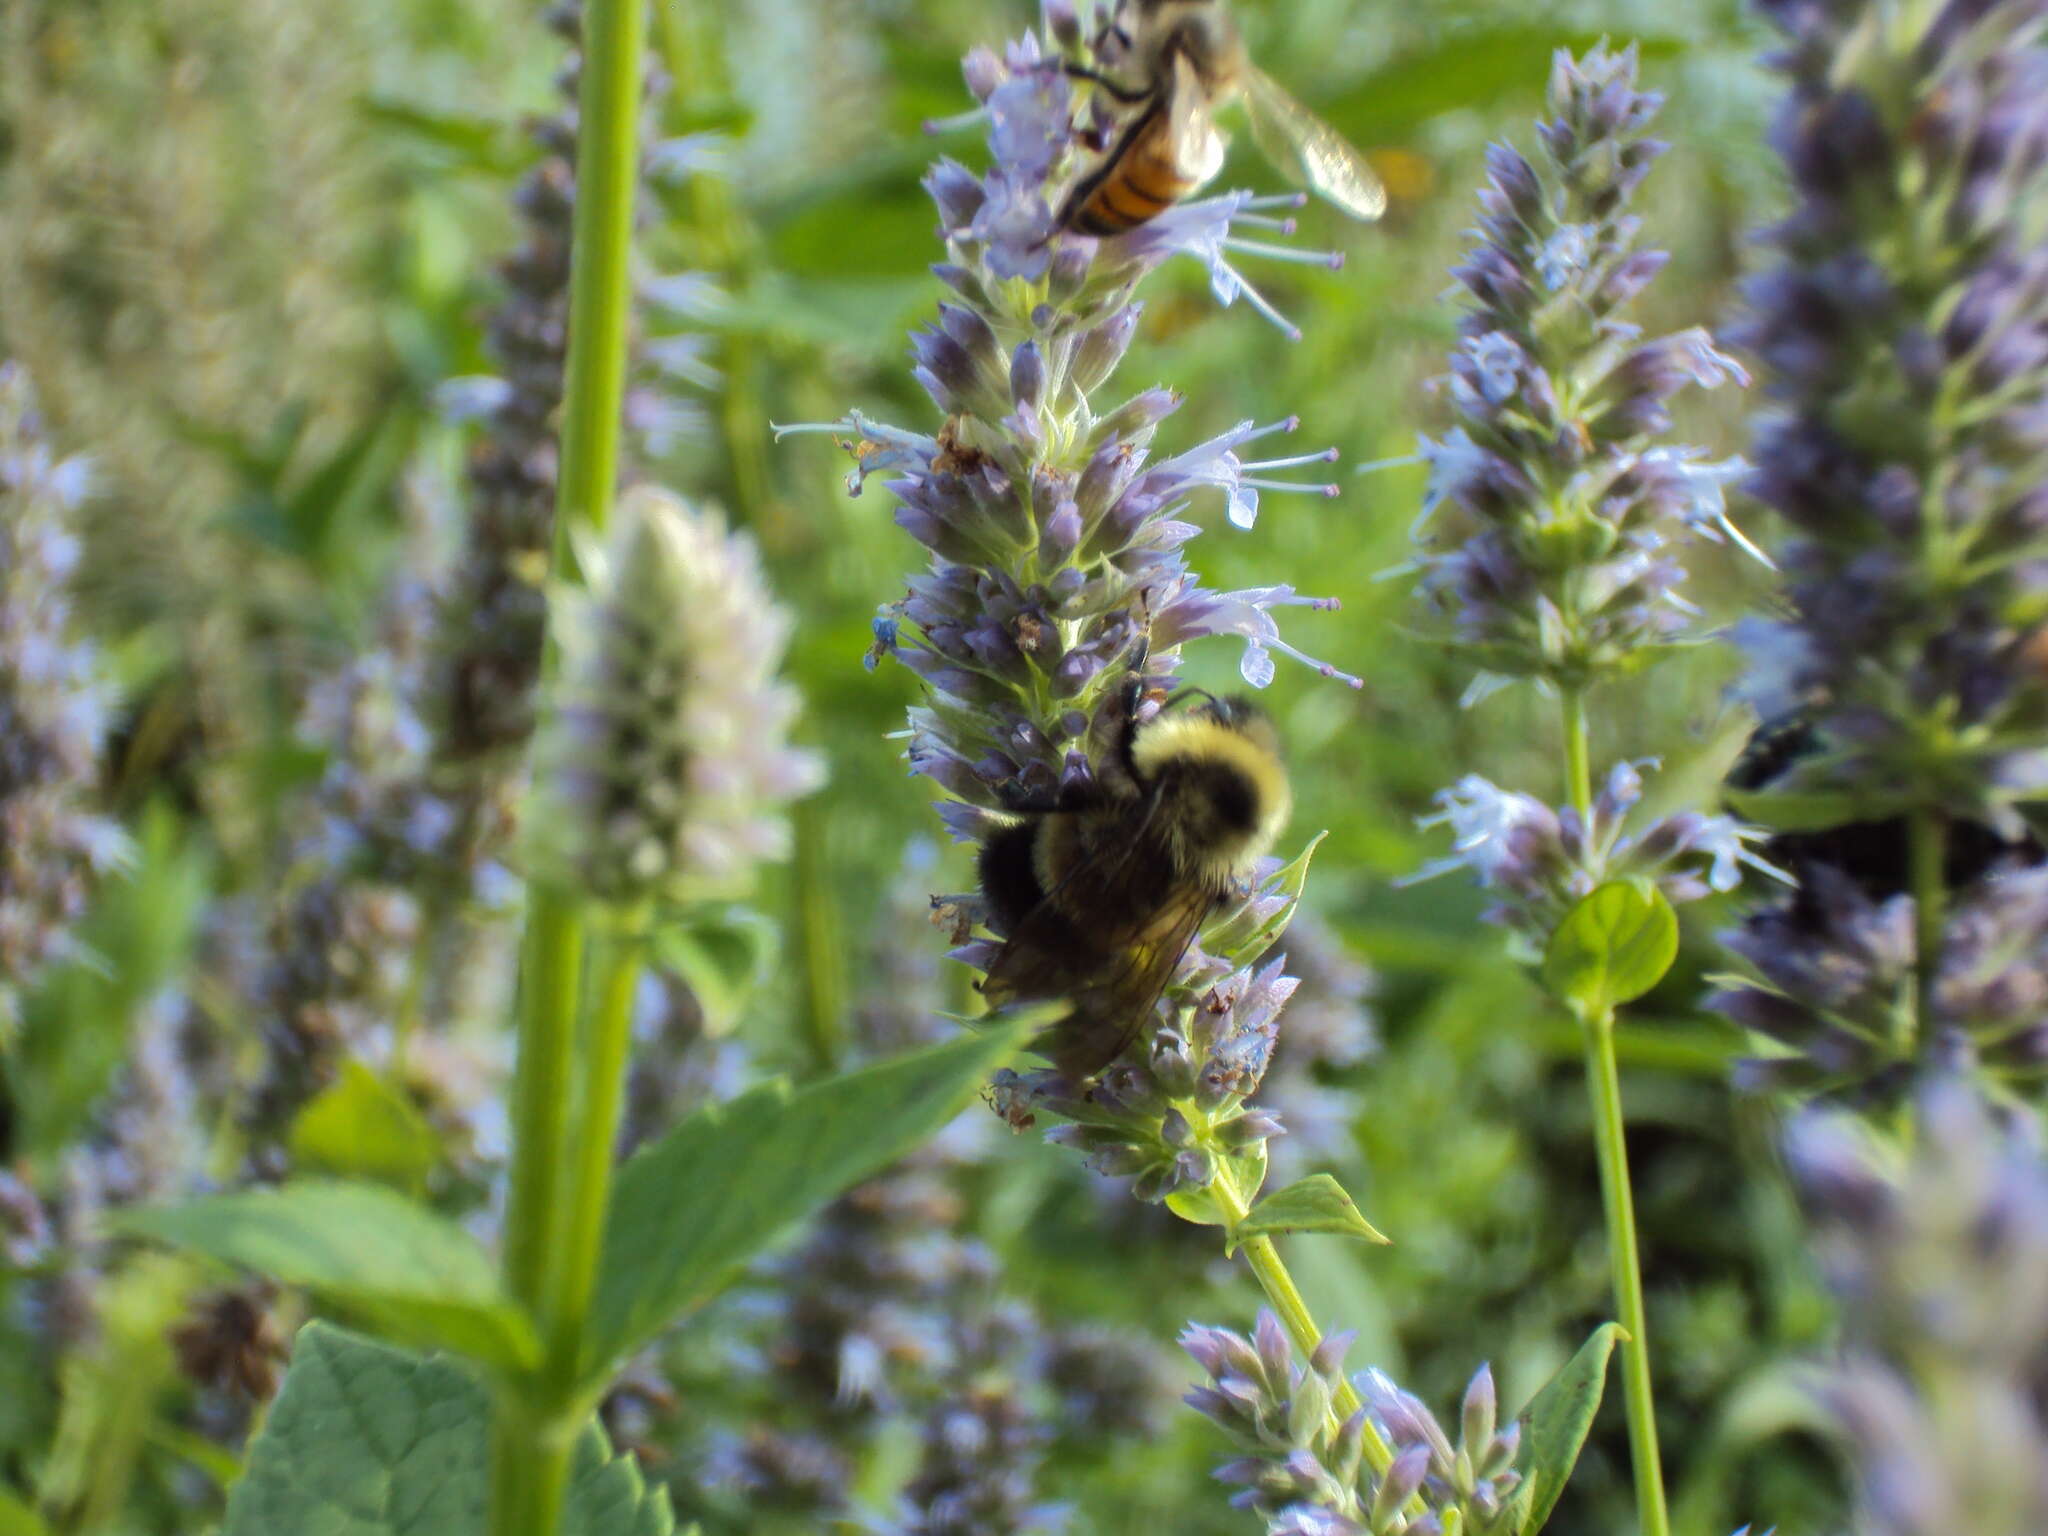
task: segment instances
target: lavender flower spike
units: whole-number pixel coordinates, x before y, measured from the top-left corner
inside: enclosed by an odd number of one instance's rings
[[[1601,48],[1576,61],[1559,52],[1549,85],[1550,120],[1538,126],[1540,152],[1533,161],[1506,144],[1491,148],[1476,243],[1454,273],[1467,297],[1458,346],[1439,385],[1456,420],[1440,440],[1422,440],[1429,473],[1418,557],[1422,592],[1445,637],[1487,673],[1576,689],[1637,669],[1688,636],[1693,613],[1677,591],[1684,573],[1677,554],[1696,538],[1737,539],[1719,491],[1731,468],[1696,464],[1697,451],[1661,442],[1670,425],[1668,401],[1685,386],[1747,381],[1700,329],[1646,340],[1624,315],[1665,262],[1665,252],[1637,248],[1639,221],[1627,211],[1631,196],[1664,146],[1643,135],[1660,99],[1634,90],[1636,54]]]
[[[1784,827],[1774,848],[1800,879],[1796,895],[1758,914],[1729,942],[1751,968],[1718,1002],[1767,1047],[1743,1069],[1749,1084],[1896,1101],[1930,1062],[1964,1049],[1977,1072],[2032,1086],[2048,1062],[2048,857],[2033,825],[2048,789],[2048,681],[2042,625],[2048,567],[2048,256],[2039,214],[2048,196],[2048,52],[2038,0],[1955,0],[1898,14],[1872,0],[1764,4],[1790,41],[1774,61],[1790,84],[1775,137],[1792,175],[1794,210],[1768,234],[1779,261],[1751,285],[1744,340],[1760,359],[1774,409],[1758,419],[1751,493],[1785,517],[1788,620],[1747,624],[1745,641],[1775,694],[1759,706],[1797,721],[1740,789],[1746,813]]]
[[[547,872],[607,901],[686,900],[727,889],[786,846],[781,807],[815,787],[822,774],[816,758],[785,744],[798,701],[776,677],[789,622],[767,593],[751,544],[725,531],[719,519],[655,490],[640,489],[621,499],[609,550],[589,552],[590,596],[562,604],[563,673],[537,751],[536,855]]]
[[[2048,1527],[2048,1292],[2048,1166],[2033,1122],[1990,1105],[1965,1075],[1939,1070],[1914,1100],[1913,1152],[1902,1162],[1845,1113],[1810,1109],[1795,1122],[1786,1140],[1787,1161],[1815,1232],[1822,1271],[1844,1310],[1842,1356],[1813,1375],[1812,1387],[1848,1455],[1859,1516],[1855,1529],[1870,1536],[1941,1536],[1963,1530],[1987,1536],[2032,1536]]]
[[[1277,250],[1232,230],[1276,225],[1259,200],[1234,192],[1181,205],[1114,239],[1062,231],[1056,213],[1069,189],[1097,163],[1108,110],[1096,91],[1060,67],[1093,59],[1066,9],[1051,6],[1045,35],[969,56],[965,75],[988,125],[989,168],[979,175],[945,158],[926,177],[947,249],[935,272],[951,291],[931,324],[911,337],[911,369],[943,418],[934,430],[895,428],[857,415],[815,430],[837,433],[856,460],[850,490],[882,474],[900,525],[925,549],[926,564],[876,619],[870,665],[891,657],[918,674],[927,692],[910,716],[908,765],[944,789],[939,811],[957,838],[985,837],[1007,807],[1087,794],[1122,735],[1161,706],[1187,643],[1223,635],[1241,640],[1246,683],[1264,688],[1284,653],[1356,687],[1358,680],[1306,655],[1280,636],[1279,610],[1336,606],[1282,584],[1215,593],[1189,570],[1184,547],[1201,532],[1188,511],[1215,490],[1228,522],[1250,528],[1266,498],[1293,492],[1328,497],[1335,486],[1298,477],[1333,454],[1270,452],[1264,443],[1298,422],[1243,422],[1203,444],[1155,458],[1152,442],[1181,399],[1166,387],[1101,398],[1141,319],[1135,287],[1169,255],[1192,251],[1208,264],[1219,296],[1271,310],[1229,258]],[[1076,1122],[1056,1132],[1152,1199],[1204,1189],[1233,1158],[1254,1190],[1276,1119],[1245,1108],[1271,1057],[1279,1010],[1295,984],[1265,952],[1284,926],[1300,882],[1280,883],[1270,881],[1190,948],[1156,1015],[1096,1085],[1049,1072],[1003,1075],[995,1105],[1019,1127],[1048,1112]],[[986,970],[996,945],[968,937],[980,912],[973,898],[957,898],[958,958]]]
[[[98,813],[92,801],[113,692],[96,653],[75,631],[69,590],[79,547],[70,522],[90,486],[85,460],[58,458],[47,441],[30,382],[18,365],[0,363],[0,980],[0,1038],[6,1034],[23,987],[44,967],[75,952],[74,928],[96,877],[126,857],[127,841],[118,826]]]

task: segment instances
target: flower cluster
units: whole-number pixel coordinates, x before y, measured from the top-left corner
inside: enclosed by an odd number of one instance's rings
[[[794,691],[776,678],[790,623],[767,589],[753,547],[710,513],[693,510],[666,493],[642,488],[621,498],[608,550],[587,553],[588,594],[563,594],[557,605],[563,671],[536,752],[535,854],[543,871],[607,902],[683,901],[728,888],[760,860],[780,856],[788,834],[780,810],[820,782],[820,764],[785,741],[798,706]]]
[[[75,928],[95,878],[122,859],[127,845],[118,827],[94,807],[112,696],[97,650],[75,631],[70,584],[80,548],[71,523],[89,487],[86,461],[58,458],[46,439],[29,379],[17,365],[0,363],[0,1036],[7,1032],[23,988],[45,966],[76,952]]]
[[[1797,723],[1742,785],[1746,812],[1787,826],[1772,845],[1802,886],[1732,939],[1755,975],[1722,995],[1730,1016],[1789,1050],[1749,1069],[1760,1084],[1894,1096],[1910,1087],[1913,1065],[1969,1036],[1981,1068],[2037,1076],[2043,1048],[2035,1028],[2041,974],[2041,851],[2016,809],[2048,786],[2048,676],[2039,663],[2048,479],[2048,256],[2035,210],[2048,192],[2048,50],[2032,0],[1962,0],[1896,17],[1872,3],[1766,5],[1790,40],[1775,61],[1791,83],[1775,134],[1795,185],[1795,208],[1769,235],[1781,260],[1751,285],[1747,335],[1777,405],[1757,423],[1753,493],[1792,525],[1785,557],[1789,619],[1747,626],[1758,668]]]
[[[1696,537],[1742,540],[1725,514],[1724,489],[1741,465],[1704,463],[1699,451],[1658,441],[1670,429],[1669,399],[1685,386],[1747,381],[1700,329],[1648,340],[1623,315],[1668,259],[1662,251],[1637,248],[1638,224],[1629,202],[1663,146],[1642,134],[1660,99],[1635,90],[1636,55],[1601,47],[1576,62],[1560,51],[1553,66],[1537,161],[1504,144],[1490,149],[1477,242],[1454,275],[1469,295],[1449,373],[1440,383],[1458,422],[1438,441],[1422,440],[1429,476],[1419,568],[1422,593],[1451,641],[1492,678],[1534,678],[1571,690],[1635,669],[1685,637],[1695,611],[1677,593],[1685,571],[1673,553]]]
[[[1845,1113],[1808,1109],[1787,1135],[1786,1157],[1815,1231],[1824,1274],[1843,1306],[1843,1351],[1814,1385],[1851,1459],[1861,1532],[1868,1536],[1940,1536],[1957,1531],[2026,1536],[2048,1525],[2048,1168],[2034,1128],[1990,1106],[1963,1075],[1937,1071],[1915,1101],[1913,1149],[1903,1161]]]
[[[1627,818],[1644,793],[1641,769],[1655,764],[1623,761],[1613,768],[1584,818],[1573,807],[1553,808],[1529,795],[1502,789],[1479,775],[1469,775],[1436,797],[1441,810],[1420,824],[1451,828],[1454,852],[1417,872],[1410,880],[1426,879],[1464,867],[1499,898],[1485,916],[1539,940],[1550,933],[1574,904],[1602,884],[1626,878],[1651,879],[1674,905],[1736,888],[1745,864],[1775,875],[1777,871],[1749,847],[1761,835],[1728,816],[1681,811],[1632,829]]]
[[[1240,191],[1179,203],[1126,233],[1103,240],[1060,228],[1059,208],[1119,119],[1105,93],[1076,83],[1063,66],[1079,62],[1118,73],[1121,60],[1095,54],[1065,5],[1049,5],[1047,42],[1028,35],[999,56],[970,53],[964,68],[979,106],[967,120],[987,123],[991,166],[979,176],[951,159],[941,159],[925,183],[938,208],[947,258],[933,269],[952,293],[912,343],[915,376],[945,419],[934,433],[890,427],[858,415],[821,429],[841,434],[857,462],[851,491],[878,473],[898,502],[897,520],[927,550],[905,596],[883,609],[869,663],[891,656],[916,673],[927,696],[909,715],[912,772],[933,779],[948,797],[939,804],[952,833],[964,839],[988,836],[1000,809],[1087,793],[1121,734],[1154,711],[1172,685],[1182,645],[1207,636],[1234,635],[1244,646],[1241,674],[1253,687],[1271,680],[1276,652],[1301,656],[1279,633],[1275,613],[1289,605],[1329,607],[1284,585],[1210,592],[1188,567],[1183,547],[1200,531],[1185,515],[1195,497],[1213,488],[1241,528],[1254,523],[1262,494],[1335,488],[1275,478],[1275,472],[1325,460],[1328,452],[1258,460],[1253,446],[1293,422],[1245,424],[1170,457],[1151,445],[1181,400],[1165,387],[1104,404],[1102,394],[1138,328],[1140,279],[1178,252],[1203,260],[1222,300],[1272,308],[1231,262],[1240,253],[1287,257],[1286,249],[1241,231],[1289,227]],[[1027,1124],[1038,1111],[1084,1117],[1072,1136],[1106,1164],[1140,1175],[1142,1192],[1156,1197],[1212,1178],[1219,1161],[1245,1154],[1276,1127],[1241,1113],[1270,1053],[1276,1011],[1294,985],[1276,967],[1249,969],[1261,947],[1219,938],[1215,929],[1253,926],[1268,944],[1283,925],[1299,884],[1255,900],[1261,915],[1211,923],[1211,934],[1189,950],[1150,1032],[1094,1088],[1052,1072],[1007,1075],[995,1092],[1012,1122]],[[954,956],[985,969],[995,954],[987,941],[961,944]],[[962,900],[962,939],[980,909]]]
[[[1181,1344],[1208,1375],[1210,1384],[1190,1391],[1185,1401],[1220,1425],[1246,1453],[1218,1467],[1216,1476],[1241,1488],[1231,1501],[1264,1517],[1268,1536],[1436,1536],[1449,1527],[1477,1534],[1506,1528],[1507,1500],[1521,1481],[1513,1467],[1520,1441],[1520,1425],[1499,1429],[1491,1370],[1482,1367],[1469,1384],[1462,1406],[1460,1436],[1455,1445],[1424,1404],[1375,1371],[1358,1378],[1365,1404],[1339,1425],[1332,1415],[1349,1334],[1326,1339],[1305,1365],[1297,1365],[1286,1333],[1273,1313],[1262,1310],[1251,1338],[1220,1328],[1190,1326]],[[1370,1420],[1395,1452],[1385,1475],[1375,1475],[1365,1462],[1366,1428]]]

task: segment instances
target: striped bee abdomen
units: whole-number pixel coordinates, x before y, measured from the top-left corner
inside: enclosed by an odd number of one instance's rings
[[[1120,234],[1146,223],[1185,197],[1198,183],[1198,178],[1185,173],[1174,154],[1166,113],[1155,106],[1124,137],[1107,160],[1071,191],[1061,215],[1062,227],[1100,238]]]

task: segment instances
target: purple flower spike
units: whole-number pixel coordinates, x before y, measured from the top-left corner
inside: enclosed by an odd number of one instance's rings
[[[1534,162],[1506,145],[1490,152],[1476,245],[1456,274],[1468,297],[1448,375],[1438,382],[1457,419],[1441,439],[1421,443],[1430,474],[1418,536],[1419,591],[1445,638],[1490,675],[1578,688],[1640,666],[1649,654],[1691,639],[1692,616],[1676,590],[1683,570],[1670,556],[1698,535],[1755,551],[1729,523],[1717,480],[1685,473],[1698,451],[1656,441],[1670,426],[1666,402],[1682,388],[1747,382],[1743,372],[1699,329],[1638,342],[1622,313],[1664,263],[1663,252],[1637,250],[1628,200],[1660,147],[1640,136],[1658,101],[1634,90],[1635,54],[1600,48],[1577,61],[1559,54],[1549,88],[1552,119],[1538,128],[1542,152]]]

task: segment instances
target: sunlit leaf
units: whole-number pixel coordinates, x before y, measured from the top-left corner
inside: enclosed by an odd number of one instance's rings
[[[491,1401],[483,1387],[451,1359],[415,1355],[316,1321],[300,1332],[284,1386],[249,1454],[248,1472],[231,1492],[223,1536],[271,1536],[318,1532],[320,1536],[484,1536],[488,1517]],[[632,1456],[613,1456],[601,1430],[593,1422],[579,1440],[561,1527],[562,1536],[672,1536],[674,1526],[665,1491],[647,1486]]]
[[[307,1180],[280,1187],[201,1198],[183,1204],[124,1212],[113,1222],[117,1230],[152,1238],[311,1289],[353,1313],[382,1335],[424,1348],[439,1344],[495,1364],[523,1368],[538,1359],[538,1342],[530,1320],[502,1293],[494,1265],[473,1238],[453,1223],[387,1189],[371,1185]]]
[[[628,1162],[619,1175],[609,1219],[586,1365],[594,1375],[639,1346],[679,1314],[713,1295],[737,1268],[796,1220],[926,1139],[948,1121],[1001,1062],[1020,1047],[1039,1022],[1026,1018],[793,1090],[778,1084],[763,1085],[727,1104],[703,1109]]]

